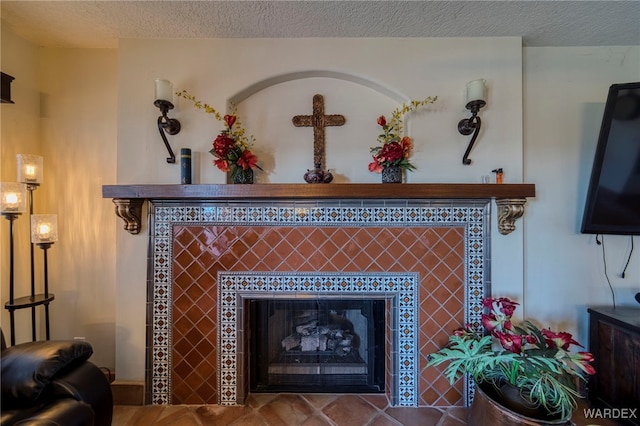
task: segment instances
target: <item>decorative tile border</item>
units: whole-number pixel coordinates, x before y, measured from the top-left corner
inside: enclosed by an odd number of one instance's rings
[[[378,200],[350,202],[331,200],[316,203],[276,202],[259,202],[231,204],[227,202],[215,203],[194,201],[188,205],[164,200],[152,200],[150,207],[150,229],[151,265],[149,273],[150,299],[147,323],[151,331],[147,347],[150,364],[146,379],[151,404],[171,404],[171,353],[172,253],[172,225],[217,225],[296,226],[300,225],[335,226],[463,226],[465,230],[465,313],[465,321],[480,330],[481,299],[490,293],[489,253],[490,201],[440,200],[436,202],[424,201],[390,201]],[[471,379],[467,378],[464,385],[465,405],[469,405],[473,397],[473,387]],[[411,399],[415,401],[417,390],[412,390]]]
[[[391,326],[399,331],[390,352],[394,354],[392,361],[392,376],[396,377],[396,381],[391,387],[396,395],[392,395],[392,399],[402,406],[417,406],[418,370],[416,352],[418,348],[417,337],[417,312],[416,307],[419,278],[417,273],[371,273],[361,274],[337,272],[333,273],[294,273],[290,274],[272,273],[245,273],[219,272],[218,277],[218,293],[220,302],[218,347],[222,349],[218,355],[219,374],[218,381],[220,392],[219,405],[237,405],[243,396],[237,395],[238,377],[237,366],[239,362],[236,354],[244,352],[238,339],[241,319],[238,314],[243,311],[243,299],[272,299],[276,296],[288,299],[333,296],[344,297],[355,296],[359,298],[391,298],[393,302]]]

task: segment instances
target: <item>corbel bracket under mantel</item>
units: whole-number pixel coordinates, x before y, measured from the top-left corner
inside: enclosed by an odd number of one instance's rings
[[[498,229],[501,234],[506,235],[515,230],[515,222],[523,216],[526,199],[535,196],[535,185],[531,184],[409,184],[395,185],[365,184],[333,184],[329,185],[287,184],[219,185],[103,185],[103,197],[113,199],[117,216],[123,219],[125,223],[124,229],[134,235],[140,233],[142,226],[142,207],[145,200],[192,200],[196,201],[265,199],[280,200],[288,199],[303,200],[336,199],[419,199],[425,200],[436,199],[495,199],[498,209]]]
[[[505,198],[503,199],[496,199],[496,204],[498,208],[498,229],[501,234],[506,235],[514,231],[515,229],[515,221],[523,216],[525,208],[526,198]]]
[[[146,199],[133,199],[115,198],[112,200],[115,205],[116,215],[125,221],[124,229],[134,235],[139,233],[142,226],[141,220],[142,206],[145,200]]]

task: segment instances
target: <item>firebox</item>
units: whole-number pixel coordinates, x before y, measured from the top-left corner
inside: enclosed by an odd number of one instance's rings
[[[289,299],[255,299],[249,301],[250,365],[250,392],[385,393],[385,299],[359,298],[315,298],[311,300]]]

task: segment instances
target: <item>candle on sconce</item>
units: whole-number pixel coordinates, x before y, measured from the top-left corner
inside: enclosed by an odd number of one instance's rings
[[[26,209],[26,193],[25,186],[20,183],[0,183],[0,209],[1,213],[23,213]]]
[[[25,174],[26,180],[35,180],[36,174],[36,170],[34,166],[32,165],[27,165],[25,168]]]
[[[31,228],[32,232],[31,237],[31,241],[36,244],[48,243],[52,243],[58,240],[57,229],[57,214],[40,214],[31,216]]]
[[[165,79],[155,79],[155,100],[164,100],[173,104],[173,86],[171,82]]]
[[[485,87],[486,79],[478,79],[467,83],[466,88],[466,103],[479,100],[485,101],[486,95],[486,85]]]
[[[25,154],[17,154],[18,174],[18,182],[30,184],[39,184],[42,182],[43,168],[43,157],[41,156]]]

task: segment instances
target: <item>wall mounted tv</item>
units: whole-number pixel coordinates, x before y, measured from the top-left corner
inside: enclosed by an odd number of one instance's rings
[[[581,231],[582,233],[601,234],[640,235],[640,82],[611,85],[607,97],[588,190]]]

